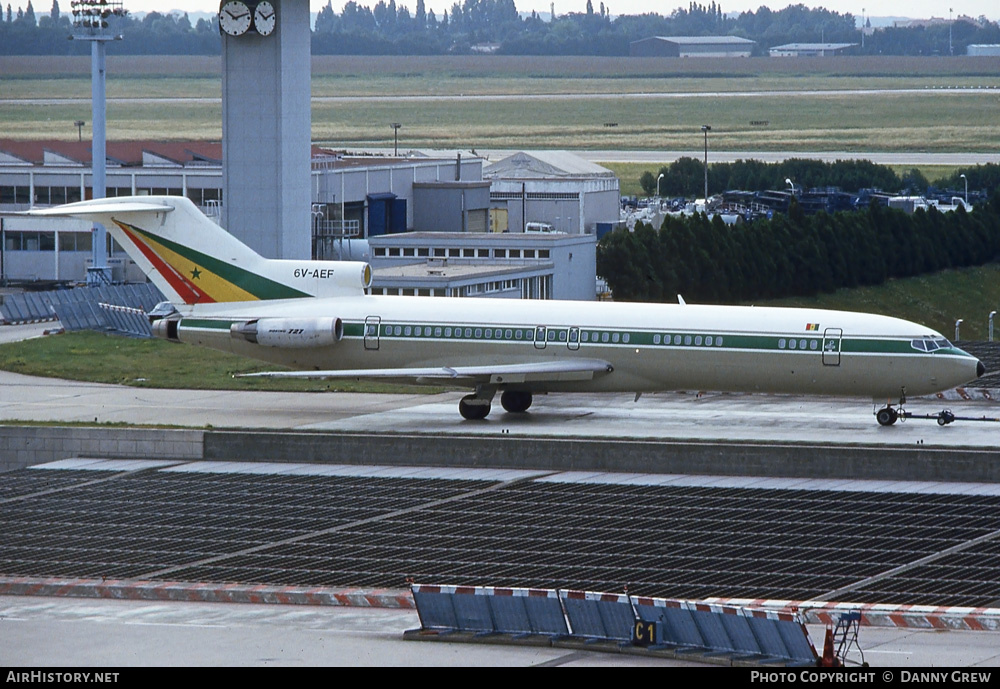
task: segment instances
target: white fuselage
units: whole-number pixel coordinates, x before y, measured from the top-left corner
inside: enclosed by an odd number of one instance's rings
[[[375,369],[438,366],[443,367],[516,364],[574,357],[608,361],[613,371],[585,380],[571,379],[530,383],[504,382],[500,387],[536,391],[643,391],[704,390],[866,396],[881,400],[927,394],[958,386],[976,378],[978,361],[926,327],[896,318],[867,314],[813,309],[422,297],[347,296],[333,298],[213,304],[182,307],[179,340],[303,370]],[[269,317],[303,318],[338,317],[344,322],[344,339],[332,345],[308,349],[266,347],[231,336],[231,323]]]

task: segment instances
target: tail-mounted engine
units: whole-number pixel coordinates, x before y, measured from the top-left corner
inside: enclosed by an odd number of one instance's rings
[[[312,348],[329,346],[338,343],[343,337],[343,324],[341,319],[333,317],[321,318],[262,318],[234,324],[229,328],[232,338],[263,346],[283,348]]]

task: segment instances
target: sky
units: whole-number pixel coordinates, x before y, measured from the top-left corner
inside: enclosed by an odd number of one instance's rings
[[[947,18],[951,8],[954,18],[964,14],[973,17],[985,16],[992,21],[1000,21],[1000,2],[996,0],[950,0],[947,4],[937,0],[827,0],[823,2],[803,2],[748,0],[716,0],[726,13],[756,10],[761,6],[768,6],[773,12],[792,4],[802,4],[812,8],[821,7],[840,13],[851,13],[858,17],[865,16],[925,18]],[[604,0],[606,7],[612,15],[653,13],[668,14],[675,8],[688,7],[688,0]],[[123,0],[125,9],[131,12],[163,11],[168,8],[184,11],[217,11],[219,2],[211,0]],[[586,0],[555,0],[555,14],[585,11]],[[515,0],[516,7],[523,12],[534,10],[547,13],[550,9],[551,0]],[[425,5],[439,16],[441,12],[451,7],[455,0],[425,0]],[[33,0],[36,13],[51,7],[51,0]],[[327,4],[328,0],[309,0],[313,12],[318,11]],[[412,12],[416,6],[416,0],[397,0],[397,6],[406,5]],[[347,0],[332,0],[333,9],[339,13]],[[360,5],[373,7],[379,0],[355,0]],[[13,5],[26,4],[27,0],[6,0]],[[696,0],[702,5],[709,6],[712,0]],[[593,0],[593,7],[598,8],[601,0]],[[59,3],[69,5],[69,0]]]

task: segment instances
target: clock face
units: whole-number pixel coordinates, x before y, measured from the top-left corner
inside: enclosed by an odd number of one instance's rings
[[[220,30],[231,36],[238,36],[244,34],[250,27],[252,16],[248,6],[240,0],[229,0],[222,5],[219,12],[219,22]]]
[[[267,36],[274,31],[276,24],[276,15],[275,10],[272,4],[266,0],[263,0],[256,5],[254,13],[254,27],[257,33],[263,36]]]

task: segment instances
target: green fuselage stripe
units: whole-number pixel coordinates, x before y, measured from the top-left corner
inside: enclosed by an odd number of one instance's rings
[[[862,354],[925,355],[929,353],[912,347],[911,339],[824,337],[813,334],[787,334],[749,335],[724,332],[656,331],[643,331],[591,328],[548,327],[528,325],[444,324],[383,321],[377,325],[378,339],[389,341],[409,341],[527,343],[541,347],[544,338],[545,347],[563,346],[574,349],[593,347],[619,347],[688,348],[822,354],[825,346],[827,354]],[[228,331],[233,323],[245,321],[186,318],[181,321],[181,329]],[[377,326],[360,321],[344,321],[344,338],[360,339],[366,337],[366,329]],[[931,353],[955,356],[971,356],[959,349],[944,347]],[[369,329],[367,337],[373,340],[377,335]]]

